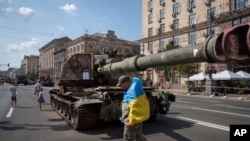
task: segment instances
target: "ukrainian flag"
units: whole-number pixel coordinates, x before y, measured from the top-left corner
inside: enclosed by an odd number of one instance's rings
[[[150,111],[148,99],[147,99],[146,95],[143,90],[143,86],[141,80],[138,78],[134,77],[132,80],[133,82],[129,89],[128,90],[124,92],[124,99],[127,104],[129,104],[129,110],[130,108],[128,120],[129,118],[129,124],[134,125],[132,124],[140,123],[148,119],[150,115]]]

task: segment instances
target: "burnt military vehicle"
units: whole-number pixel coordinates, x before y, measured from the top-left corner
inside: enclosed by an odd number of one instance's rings
[[[116,58],[104,59],[99,59],[104,57],[100,55],[86,54],[75,54],[65,62],[62,71],[59,84],[60,88],[56,89],[50,91],[51,97],[51,103],[53,108],[72,125],[74,129],[79,130],[94,127],[98,121],[105,121],[103,122],[118,120],[121,115],[121,104],[123,97],[123,90],[115,86],[117,82],[120,75],[124,74],[124,72],[102,73],[98,72],[98,68],[106,64],[113,62],[115,62]],[[144,87],[144,90],[148,98],[151,108],[151,118],[155,118],[159,113],[166,114],[169,108],[170,104],[168,100],[174,101],[174,95],[169,93],[161,93],[157,91],[152,87]]]
[[[206,42],[202,44],[198,44],[190,46],[146,56],[136,56],[118,61],[114,58],[106,59],[98,59],[98,57],[91,54],[76,54],[66,61],[63,67],[59,84],[60,88],[56,89],[50,91],[51,97],[51,105],[57,112],[77,130],[94,127],[98,121],[107,121],[118,120],[121,114],[120,106],[122,99],[122,90],[118,87],[115,86],[120,75],[126,73],[131,75],[137,75],[133,72],[144,71],[148,68],[159,66],[198,62],[221,63],[226,63],[230,62],[235,63],[248,63],[250,56],[250,41],[249,24],[245,24],[234,28],[227,29],[218,36],[208,38]],[[144,90],[148,98],[150,104],[151,118],[155,118],[160,113],[168,108],[166,104],[162,100],[174,97],[172,94],[163,94],[151,87],[144,87]]]

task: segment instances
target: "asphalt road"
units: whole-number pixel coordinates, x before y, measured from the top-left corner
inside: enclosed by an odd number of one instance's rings
[[[229,141],[229,125],[234,124],[250,124],[250,102],[246,101],[240,101],[224,99],[212,99],[200,97],[200,98],[189,96],[179,96],[178,94],[176,102],[172,103],[169,114],[165,116],[161,116],[154,120],[145,122],[143,126],[143,132],[149,141],[153,141],[157,140],[162,141],[166,140],[171,141],[179,140],[180,141]],[[74,131],[64,120],[59,117],[57,113],[51,109],[48,92],[51,87],[45,88],[44,95],[46,103],[42,107],[43,111],[39,111],[33,92],[34,88],[33,86],[18,86],[18,95],[17,108],[14,108],[12,112],[10,112],[10,104],[9,85],[5,83],[5,86],[0,86],[0,140],[17,141],[60,141],[65,140],[78,141],[82,140],[95,141],[103,140],[122,141],[123,125],[118,121],[108,123],[98,124],[95,129],[79,131]]]

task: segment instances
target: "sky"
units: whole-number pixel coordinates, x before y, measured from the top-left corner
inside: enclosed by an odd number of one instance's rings
[[[107,30],[113,30],[118,38],[120,38],[131,41],[137,40],[141,39],[141,22],[142,16],[141,11],[141,0],[0,0],[0,70],[8,70],[7,63],[11,67],[20,68],[21,62],[25,55],[39,55],[39,49],[52,40],[61,37],[67,36],[73,40],[85,34],[103,33],[107,33]]]

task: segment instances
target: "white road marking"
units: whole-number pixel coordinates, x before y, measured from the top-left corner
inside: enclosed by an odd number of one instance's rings
[[[182,99],[188,100],[192,100],[193,102],[193,100],[197,101],[201,101],[215,103],[222,103],[220,101],[210,100],[205,100],[195,99],[181,98],[180,99],[184,100]],[[177,100],[178,100],[178,99],[177,98]]]
[[[238,107],[234,106],[227,106],[225,107],[236,109],[246,110],[250,110],[249,108]]]
[[[8,114],[6,116],[6,118],[12,117],[11,116],[13,112],[14,108],[11,107],[9,110]]]
[[[175,102],[186,103],[193,104],[194,102],[185,101],[179,100],[178,100]]]
[[[223,104],[215,104],[222,107],[223,107],[235,109],[248,110],[250,110],[249,108],[246,108],[234,106]]]
[[[166,115],[166,117],[172,118],[185,121],[201,125],[214,128],[226,131],[230,132],[229,131],[229,127],[224,126],[220,125],[207,122],[205,122],[193,119],[183,117],[170,115]]]
[[[250,117],[249,115],[246,115],[234,113],[227,112],[214,110],[204,109],[202,108],[192,107],[192,109],[200,110],[212,112],[221,113],[226,114],[239,116],[246,117]]]

